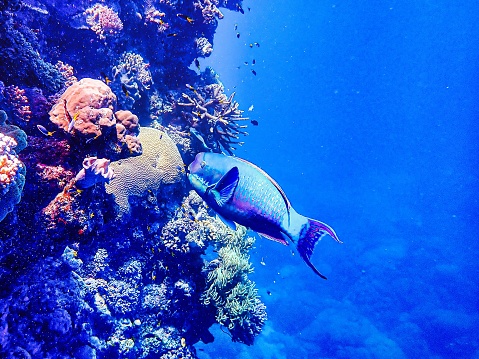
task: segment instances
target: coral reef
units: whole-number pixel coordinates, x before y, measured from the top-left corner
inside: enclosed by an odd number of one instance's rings
[[[110,2],[50,0],[0,3],[0,104],[6,112],[0,111],[0,339],[0,357],[63,358],[196,358],[195,344],[200,340],[206,343],[214,341],[209,329],[215,322],[226,326],[234,340],[249,344],[260,332],[265,320],[264,308],[248,275],[252,270],[247,255],[252,242],[244,236],[244,229],[235,234],[219,222],[196,194],[186,190],[184,162],[204,148],[231,153],[239,136],[244,134],[240,106],[230,97],[210,68],[201,73],[189,69],[193,60],[211,55],[214,32],[223,7],[238,11],[239,1],[197,0],[193,1],[145,0]],[[216,267],[231,270],[232,285],[220,286]],[[186,83],[194,84],[196,89],[183,90]],[[242,251],[234,250],[231,236]]]

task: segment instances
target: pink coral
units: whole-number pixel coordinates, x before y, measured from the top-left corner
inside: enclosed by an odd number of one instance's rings
[[[77,175],[75,179],[76,183],[75,184],[77,188],[81,189],[85,189],[91,187],[97,183],[105,182],[108,183],[114,176],[113,169],[109,167],[110,161],[106,159],[99,159],[96,157],[89,157],[84,159],[83,164],[83,168]]]
[[[21,89],[18,87],[13,85],[5,88],[5,93],[8,101],[13,108],[14,115],[23,121],[29,122],[32,116],[32,113],[27,95],[25,89]]]
[[[49,113],[51,121],[64,130],[68,132],[74,132],[87,137],[100,136],[105,128],[112,127],[116,124],[113,114],[113,110],[116,104],[116,96],[106,84],[99,80],[85,78],[75,83],[65,91],[53,107]],[[75,121],[72,125],[71,121]]]
[[[95,4],[94,6],[85,10],[85,14],[87,15],[86,20],[87,23],[94,32],[98,35],[100,39],[106,39],[106,36],[113,36],[119,33],[123,28],[123,24],[117,12],[115,12],[112,8],[99,4]]]
[[[141,153],[141,146],[136,136],[139,132],[138,125],[138,117],[128,111],[118,111],[114,113],[117,99],[115,95],[107,85],[99,80],[84,78],[68,88],[57,101],[49,113],[51,121],[60,128],[74,136],[78,136],[85,139],[85,143],[90,143],[102,136],[103,142],[113,148],[117,154],[121,153],[125,155],[136,155]]]
[[[63,61],[59,61],[55,64],[55,68],[61,73],[65,80],[65,86],[70,86],[74,83],[78,81],[76,77],[74,75],[74,70],[72,66],[66,63],[61,62]]]

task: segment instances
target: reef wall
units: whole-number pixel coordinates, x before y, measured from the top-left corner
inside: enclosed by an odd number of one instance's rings
[[[251,345],[266,321],[266,311],[248,274],[252,272],[248,251],[254,242],[243,227],[234,232],[223,225],[188,186],[184,168],[200,150],[232,153],[246,133],[242,112],[232,93],[228,95],[213,68],[201,69],[199,60],[213,52],[213,36],[223,8],[242,12],[241,1],[203,0],[180,1],[168,0],[109,1],[105,2],[51,0],[41,1],[0,1],[0,206],[0,358],[196,358],[195,343],[201,340],[207,344],[214,339],[208,330],[215,322],[223,326],[233,340]]]

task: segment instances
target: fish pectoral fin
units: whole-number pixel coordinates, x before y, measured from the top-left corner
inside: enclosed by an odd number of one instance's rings
[[[274,236],[268,235],[264,233],[257,232],[258,234],[259,235],[268,239],[282,244],[288,246],[289,244],[285,239],[280,236]]]
[[[239,171],[237,167],[233,167],[224,175],[222,177],[217,183],[214,187],[212,191],[213,196],[217,204],[221,207],[227,202],[231,199],[238,184],[239,178]]]
[[[217,212],[217,218],[218,218],[230,229],[234,231],[236,231],[236,223],[233,221],[229,220],[225,218],[219,214]]]

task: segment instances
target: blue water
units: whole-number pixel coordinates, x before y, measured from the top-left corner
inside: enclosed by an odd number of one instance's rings
[[[18,359],[23,352],[56,353],[61,357],[102,358],[132,358],[146,348],[159,358],[147,341],[164,340],[160,351],[167,357],[182,351],[202,359],[371,358],[479,358],[479,227],[477,223],[479,183],[478,163],[479,143],[479,1],[371,1],[367,2],[318,0],[288,1],[249,0],[242,3],[244,14],[224,9],[214,39],[212,56],[198,59],[202,70],[211,65],[219,75],[228,95],[234,92],[242,110],[259,125],[249,124],[245,144],[234,152],[264,169],[280,184],[298,213],[330,224],[344,243],[338,244],[328,236],[318,243],[311,261],[329,278],[324,280],[315,275],[292,249],[259,237],[250,253],[255,272],[251,275],[269,315],[265,326],[251,346],[232,342],[227,330],[215,323],[211,329],[215,341],[206,345],[200,341],[191,321],[215,317],[200,304],[194,285],[205,279],[191,270],[201,268],[198,251],[192,263],[175,263],[177,252],[158,251],[158,236],[150,235],[150,222],[167,223],[161,216],[176,205],[173,200],[156,213],[148,203],[151,193],[136,201],[135,206],[147,208],[144,218],[139,210],[116,238],[110,238],[115,216],[100,185],[75,197],[84,222],[68,212],[69,225],[46,220],[38,214],[60,190],[51,178],[25,185],[29,194],[0,225],[1,248],[16,255],[0,254],[0,276],[4,279],[13,267],[19,270],[10,283],[0,286],[0,307],[9,313],[0,313],[0,356],[15,352]],[[59,0],[18,1],[23,12],[8,29],[22,29],[22,20],[39,33],[50,31],[38,44],[46,61],[64,60],[74,66],[77,76],[100,78],[101,71],[109,72],[124,50],[140,53],[153,64],[150,68],[164,83],[155,83],[134,106],[144,126],[148,125],[148,98],[156,87],[163,94],[172,89],[180,100],[186,81],[196,80],[194,73],[180,73],[174,62],[197,50],[180,42],[198,28],[176,17],[170,7],[190,6],[188,1],[150,1],[171,11],[163,18],[175,26],[159,36],[151,23],[144,24],[134,13],[144,11],[145,1],[105,1],[122,9],[122,16],[142,24],[141,30],[126,22],[123,31],[102,43],[93,32],[72,20],[71,27],[56,21],[74,15],[77,8]],[[79,170],[81,159],[64,144],[76,136],[50,124],[46,110],[43,118],[15,122],[27,132],[31,145],[22,154],[30,172],[57,157],[66,170]],[[65,247],[74,244],[81,249],[71,250],[69,266],[77,255],[85,265],[103,266],[92,259],[99,247],[108,249],[112,266],[98,275],[106,287],[89,297],[82,294],[62,254]],[[110,297],[111,314],[103,316],[92,303],[111,294],[111,283],[121,284],[137,297],[144,286],[160,282],[160,268],[173,276],[161,298],[152,296],[149,311],[141,307],[137,298],[124,299],[125,312],[118,312]],[[142,29],[164,41],[157,49],[148,41],[131,41],[136,48],[127,48],[126,36],[142,38]],[[18,87],[41,87],[48,83],[19,74]],[[58,232],[19,227],[23,222],[40,226],[52,225]],[[35,7],[65,5],[48,17]],[[111,85],[123,106],[126,102],[118,79]],[[37,132],[38,123],[58,132],[50,138]],[[53,33],[60,30],[75,35],[71,44]],[[0,100],[11,118],[15,109],[6,96]],[[170,325],[176,332],[147,333],[148,324],[159,331]],[[136,347],[119,353],[120,339]],[[19,214],[18,208],[36,208],[37,213]],[[34,48],[20,55],[36,61]],[[163,78],[163,71],[172,70],[178,78]],[[5,85],[15,85],[15,74],[9,74]],[[64,205],[50,210],[61,218]],[[78,232],[77,223],[84,224],[91,232]],[[77,5],[85,9],[96,2],[83,1]],[[14,242],[17,231],[30,236]],[[121,321],[129,321],[133,329],[125,329]],[[144,271],[134,277],[140,262]],[[172,32],[181,23],[180,35]],[[41,152],[42,144],[54,143]],[[158,314],[154,325],[147,321]],[[140,318],[142,326],[130,322]],[[130,267],[123,263],[136,259]],[[1,62],[2,73],[9,73]]]
[[[263,167],[280,183],[297,211],[305,215],[323,220],[334,227],[344,244],[339,246],[328,237],[317,245],[314,260],[329,279],[323,282],[302,267],[301,260],[274,243],[258,240],[253,258],[256,280],[268,309],[269,319],[264,332],[253,347],[234,345],[219,337],[203,358],[229,357],[231,350],[240,358],[396,358],[408,357],[453,358],[478,357],[478,236],[478,137],[479,24],[477,20],[479,1],[467,1],[460,4],[447,1],[375,1],[360,5],[356,2],[303,1],[299,4],[282,0],[245,2],[252,10],[244,15],[228,12],[215,35],[215,51],[209,61],[220,74],[225,86],[237,92],[236,99],[246,107],[255,104],[250,116],[260,123],[251,130],[246,145],[236,153]],[[239,39],[235,38],[234,24],[238,25]],[[261,46],[249,48],[251,42],[259,42]]]

